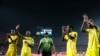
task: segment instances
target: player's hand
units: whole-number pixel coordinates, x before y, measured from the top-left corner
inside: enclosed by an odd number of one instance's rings
[[[62,28],[63,30],[65,26],[62,26]]]
[[[7,35],[10,35],[10,33],[7,33]]]
[[[64,32],[65,26],[62,26],[62,32]]]
[[[11,36],[10,35],[10,33],[7,33],[7,36]],[[11,37],[7,37],[9,38]]]
[[[21,26],[18,24],[15,29],[18,30],[18,28]]]
[[[85,14],[83,14],[83,16],[84,20],[82,21],[87,22],[88,20],[88,16]]]

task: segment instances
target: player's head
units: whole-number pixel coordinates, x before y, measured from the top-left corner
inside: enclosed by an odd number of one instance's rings
[[[94,27],[89,23],[87,21],[87,25],[90,27]],[[93,23],[95,22],[91,19],[88,19],[88,21],[92,22]]]
[[[46,32],[44,36],[47,37],[48,37],[48,32]]]
[[[66,31],[69,32],[73,30],[73,26],[71,25],[67,25],[66,27]]]
[[[30,31],[26,31],[26,36],[30,36],[31,32]]]
[[[14,35],[15,34],[15,30],[11,29],[11,34]]]

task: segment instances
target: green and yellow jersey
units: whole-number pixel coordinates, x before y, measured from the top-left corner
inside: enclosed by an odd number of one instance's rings
[[[48,37],[47,38],[45,37],[41,39],[40,42],[42,51],[49,52],[47,51],[51,51],[53,43],[53,42],[52,38]]]

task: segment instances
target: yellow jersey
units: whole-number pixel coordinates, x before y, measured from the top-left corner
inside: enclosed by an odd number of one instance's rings
[[[18,36],[17,35],[11,35],[10,37],[11,37],[11,39],[10,38],[8,38],[8,41],[10,44],[9,44],[9,48],[8,49],[10,49],[10,50],[15,50],[17,48]],[[13,41],[15,41],[14,43],[10,43],[12,38]],[[15,40],[16,40],[16,41]]]
[[[85,30],[88,32],[88,48],[91,49],[92,48],[93,49],[99,47],[99,39],[98,41],[99,35],[99,28],[95,29],[97,28],[90,28]]]
[[[67,40],[67,41],[66,45],[67,43],[66,49],[67,47],[66,51],[67,49],[67,53],[74,53],[72,52],[76,53],[77,52],[76,47],[77,35],[78,35],[77,32],[71,31],[73,32],[71,32],[68,34],[74,37],[74,39],[71,39],[67,36],[69,35],[65,35],[64,39]]]
[[[30,50],[32,49],[30,48],[29,45],[34,44],[34,39],[31,37],[24,36],[23,43],[22,50],[27,50],[25,51]],[[26,42],[27,42],[27,43],[26,44]]]

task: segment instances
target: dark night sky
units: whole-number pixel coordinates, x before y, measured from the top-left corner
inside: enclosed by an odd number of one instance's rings
[[[61,26],[64,25],[70,24],[74,26],[75,30],[79,32],[79,37],[80,36],[81,37],[85,35],[81,34],[79,31],[83,18],[82,20],[82,15],[83,13],[87,13],[88,14],[90,18],[92,18],[96,21],[98,21],[100,16],[100,3],[96,1],[87,1],[83,0],[77,1],[58,1],[60,0],[56,1],[55,0],[51,1],[41,1],[25,0],[19,0],[15,1],[11,0],[1,0],[0,7],[0,32],[8,32],[18,24],[22,25],[21,26],[20,30],[21,32],[25,32],[27,30],[31,30],[33,33],[31,34],[36,34],[34,33],[36,28],[37,27],[44,27],[49,26],[47,27],[52,27],[54,32],[54,36],[61,36]]]

